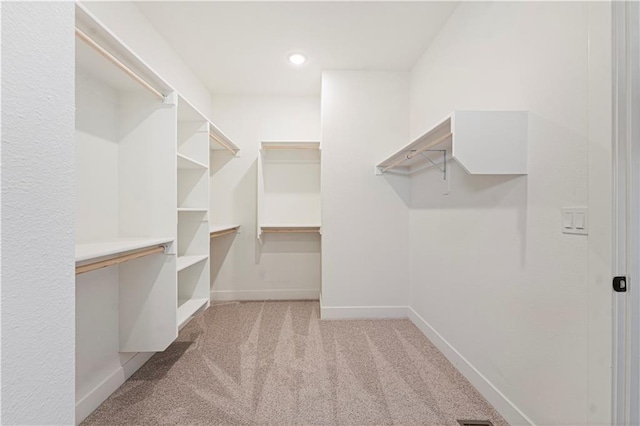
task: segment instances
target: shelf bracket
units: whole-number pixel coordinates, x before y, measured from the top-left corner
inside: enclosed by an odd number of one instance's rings
[[[445,187],[444,195],[449,195],[449,179],[447,167],[447,150],[426,150],[423,152],[419,152],[420,156],[432,164],[431,165],[435,167],[442,172],[443,180],[446,184],[446,189]],[[442,166],[441,166],[435,162],[429,157],[424,152],[438,152],[442,154]]]
[[[429,157],[422,152],[420,154],[422,157],[428,161],[435,167],[443,173],[443,180],[447,180],[447,167],[446,150],[427,150],[424,152],[440,152],[442,155],[442,167],[438,164],[436,163]]]

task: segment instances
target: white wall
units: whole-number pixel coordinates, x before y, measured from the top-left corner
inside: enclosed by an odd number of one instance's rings
[[[74,155],[74,65],[73,3],[65,2],[40,3],[2,2],[2,11],[2,307],[2,395],[2,424],[72,424],[74,420],[74,352],[75,348],[74,321]]]
[[[210,116],[210,93],[193,72],[153,26],[144,16],[133,2],[123,1],[86,1],[82,4],[133,51],[139,56],[159,75],[170,85],[180,93],[205,115]]]
[[[588,241],[588,280],[587,285],[589,297],[588,348],[588,424],[606,424],[611,422],[612,416],[611,404],[612,398],[612,298],[611,279],[613,275],[612,254],[612,124],[611,120],[612,114],[612,6],[610,2],[588,2],[589,26],[589,101],[588,134],[589,138],[588,193],[588,202],[590,218],[590,227]]]
[[[322,273],[322,318],[353,316],[406,316],[408,297],[409,188],[403,178],[375,175],[373,166],[409,141],[408,119],[409,73],[342,71],[323,72],[322,85],[322,218],[323,222]]]
[[[264,140],[287,141],[320,141],[320,100],[316,97],[263,97],[216,95],[212,97],[212,118],[241,149],[239,158],[233,158],[223,152],[217,151],[211,155],[211,222],[215,224],[241,224],[240,234],[220,237],[211,241],[211,261],[212,299],[217,300],[302,298],[313,299],[318,297],[320,286],[320,236],[311,234],[266,235],[260,245],[256,235],[257,167],[259,143]]]
[[[431,328],[439,343],[464,365],[464,358],[477,372],[465,367],[476,383],[509,421],[542,424],[586,424],[589,418],[607,422],[610,402],[605,389],[588,396],[589,353],[598,354],[599,372],[594,375],[600,386],[606,386],[608,362],[604,349],[609,350],[604,340],[589,341],[588,320],[594,303],[601,303],[597,317],[605,322],[610,303],[603,286],[606,274],[587,286],[588,237],[561,234],[561,207],[589,205],[588,80],[588,8],[586,3],[461,3],[411,73],[411,136],[416,137],[455,109],[530,110],[529,173],[526,177],[470,176],[454,164],[450,196],[442,196],[438,172],[429,172],[412,179],[411,242],[411,307]],[[608,144],[606,127],[598,127],[597,142],[604,152]],[[602,100],[607,101],[601,80],[594,80]],[[605,337],[604,326],[598,324],[595,339]],[[606,21],[606,13],[602,19],[592,16],[599,26]],[[589,286],[604,300],[589,295]],[[600,222],[598,232],[603,235],[607,232]],[[607,121],[610,116],[605,110],[601,112]],[[607,257],[606,244],[600,256]],[[597,273],[607,269],[599,264]],[[600,28],[598,33],[606,34],[606,28]]]

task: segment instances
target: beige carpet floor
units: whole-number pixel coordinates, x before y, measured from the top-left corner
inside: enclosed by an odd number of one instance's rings
[[[356,425],[457,425],[456,419],[491,420],[495,426],[508,424],[409,320],[364,320],[320,321],[318,301],[293,301],[289,302],[250,302],[213,305],[206,313],[191,321],[180,333],[178,340],[165,351],[154,356],[90,416],[84,421],[83,425],[249,425],[253,424]]]

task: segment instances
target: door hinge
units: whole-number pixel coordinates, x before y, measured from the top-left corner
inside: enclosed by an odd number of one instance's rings
[[[615,292],[627,292],[627,288],[626,277],[624,276],[618,276],[613,278],[613,288]]]

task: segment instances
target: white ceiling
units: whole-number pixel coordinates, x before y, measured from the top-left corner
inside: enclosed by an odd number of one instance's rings
[[[140,10],[209,89],[213,93],[298,95],[315,95],[320,92],[321,70],[370,70],[409,71],[456,7],[457,2],[192,2],[181,1],[158,2],[137,2]],[[303,52],[309,59],[302,67],[293,66],[286,59],[291,52]]]

